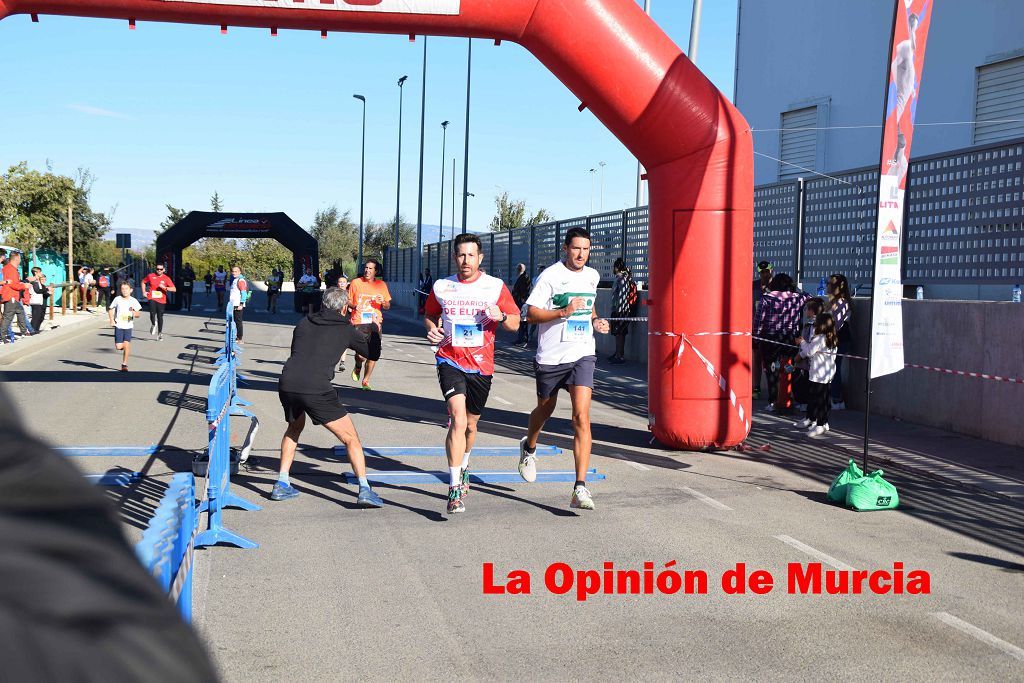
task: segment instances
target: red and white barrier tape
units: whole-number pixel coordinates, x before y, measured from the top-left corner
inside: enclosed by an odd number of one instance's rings
[[[921,369],[938,372],[945,374],[950,374],[975,378],[985,379],[1006,382],[1017,384],[1024,384],[1024,378],[1006,377],[984,373],[980,373],[940,368],[924,365],[907,363],[904,367],[917,369]]]

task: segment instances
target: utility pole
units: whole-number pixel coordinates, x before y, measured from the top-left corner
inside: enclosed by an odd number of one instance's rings
[[[67,266],[68,270],[68,282],[74,282],[73,271],[73,206],[72,202],[69,202],[67,212],[67,222],[68,230],[67,234],[68,250],[68,262]]]

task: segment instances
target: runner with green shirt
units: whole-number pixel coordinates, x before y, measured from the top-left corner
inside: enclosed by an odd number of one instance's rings
[[[555,409],[558,391],[564,387],[571,395],[574,436],[574,455],[576,475],[570,507],[590,510],[594,509],[594,503],[586,485],[592,442],[590,423],[590,412],[596,356],[594,330],[604,334],[609,332],[609,321],[595,317],[594,308],[600,276],[596,270],[587,266],[591,245],[590,232],[584,228],[572,228],[567,231],[564,242],[565,259],[545,269],[539,276],[527,301],[527,322],[538,326],[538,346],[534,363],[538,404],[530,415],[527,435],[520,440],[519,473],[526,482],[536,481],[536,446],[541,431]]]

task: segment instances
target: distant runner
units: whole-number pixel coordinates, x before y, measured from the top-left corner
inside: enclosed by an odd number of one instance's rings
[[[345,445],[348,458],[359,483],[357,502],[361,507],[378,508],[384,504],[366,480],[364,453],[354,425],[332,384],[334,369],[343,351],[348,348],[364,354],[369,352],[366,338],[351,325],[344,315],[348,302],[347,293],[336,288],[330,288],[324,293],[322,309],[303,318],[294,329],[290,355],[281,373],[278,390],[288,427],[282,439],[279,475],[270,498],[276,501],[297,497],[299,493],[290,483],[289,471],[295,456],[298,440],[304,428],[307,414],[315,425],[323,425]]]
[[[267,280],[267,311],[276,314],[277,312],[277,303],[283,284],[283,272],[275,267]]]
[[[223,311],[225,306],[225,294],[228,275],[224,270],[224,266],[218,266],[213,276],[214,287],[217,299],[217,307],[219,311]]]
[[[167,293],[176,291],[174,284],[166,274],[164,265],[158,263],[155,273],[151,273],[144,278],[142,284],[142,295],[149,300],[149,306],[151,323],[150,336],[156,336],[158,340],[162,341],[163,316],[167,301]]]
[[[377,362],[381,357],[383,311],[390,309],[391,295],[385,282],[375,279],[380,270],[380,263],[374,258],[366,260],[363,276],[352,281],[349,285],[348,291],[351,314],[351,322],[369,337],[369,355],[356,354],[355,367],[351,375],[353,381],[359,381],[365,363],[365,370],[361,384],[363,390],[371,390],[370,379]]]
[[[134,320],[140,316],[142,307],[140,302],[132,296],[132,288],[125,280],[120,283],[120,294],[109,304],[108,311],[109,321],[115,332],[115,348],[122,352],[122,360],[120,372],[128,372],[128,360],[130,353],[130,343],[132,339]]]
[[[547,268],[540,274],[528,299],[528,322],[539,326],[537,354],[534,362],[538,404],[530,415],[527,435],[521,439],[519,473],[526,482],[536,481],[536,446],[539,435],[546,421],[554,411],[559,390],[565,388],[571,397],[576,475],[570,507],[589,510],[594,509],[594,503],[585,482],[592,446],[590,414],[596,356],[594,330],[604,334],[609,332],[609,321],[595,317],[594,306],[600,276],[596,270],[586,266],[591,246],[590,232],[584,228],[572,228],[567,231],[564,243],[565,259]]]
[[[457,235],[452,245],[457,274],[434,282],[424,304],[424,319],[428,340],[437,346],[436,358],[438,378],[451,420],[445,444],[450,476],[447,512],[452,515],[466,511],[463,500],[469,491],[468,467],[480,417],[487,401],[494,372],[494,348],[495,334],[499,326],[510,332],[518,331],[520,322],[519,309],[505,284],[498,278],[484,274],[479,269],[484,257],[480,237],[471,233]]]
[[[299,279],[297,283],[297,291],[296,296],[300,297],[300,307],[303,313],[311,313],[315,311],[315,295],[319,290],[320,282],[316,275],[314,275],[311,268],[306,268],[304,273]]]

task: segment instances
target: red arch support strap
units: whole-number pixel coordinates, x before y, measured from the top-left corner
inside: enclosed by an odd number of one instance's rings
[[[536,56],[590,109],[647,168],[650,192],[650,330],[677,333],[747,330],[751,322],[753,211],[752,143],[747,122],[633,0],[351,0],[75,0],[0,0],[0,18],[16,13],[60,15],[304,30],[463,36],[518,42]],[[653,434],[665,445],[683,449],[735,445],[744,439],[748,428],[737,407],[750,414],[750,339],[742,336],[704,337],[695,340],[706,362],[677,346],[678,337],[654,335],[649,342],[649,402]],[[717,381],[708,373],[707,362],[721,375]]]

